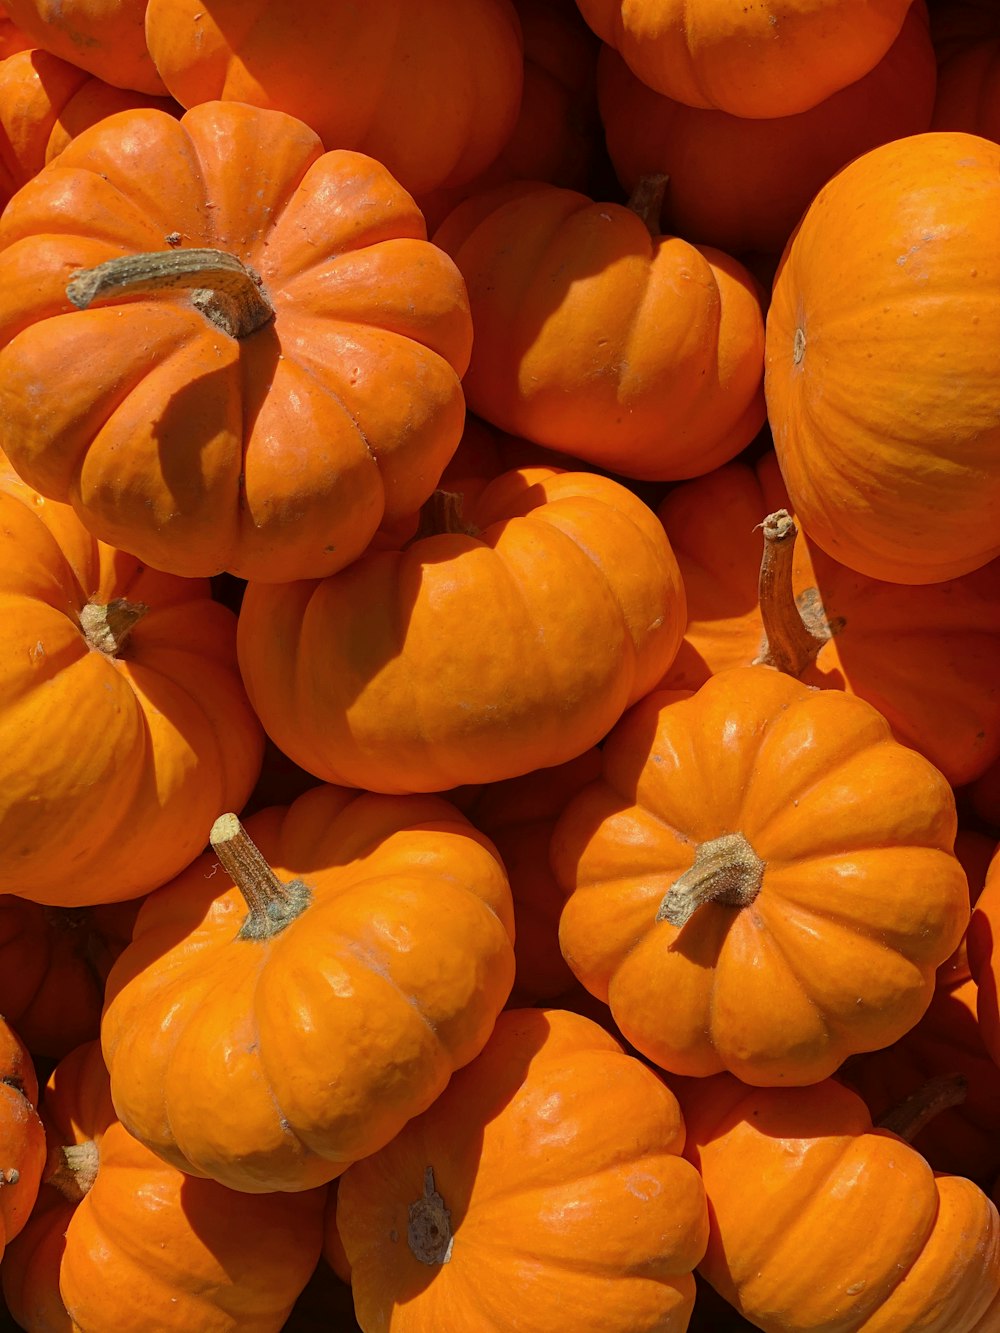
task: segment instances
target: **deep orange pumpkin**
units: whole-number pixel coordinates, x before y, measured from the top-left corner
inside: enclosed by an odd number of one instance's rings
[[[977,1011],[982,1038],[992,1059],[1000,1066],[1000,844],[997,844],[987,872],[984,888],[977,901],[967,933],[967,951],[970,970],[978,986]]]
[[[163,82],[155,69],[147,47],[144,32],[146,0],[42,0],[3,0],[12,19],[33,39],[32,43],[116,86],[161,95],[165,92]]]
[[[426,242],[423,220],[409,194],[373,159],[346,150],[326,153],[313,130],[285,114],[232,103],[213,103],[189,111],[179,122],[155,109],[121,113],[84,132],[11,201],[0,222],[0,438],[21,476],[49,497],[71,502],[93,533],[172,573],[203,576],[223,571],[278,581],[328,573],[360,555],[382,522],[412,513],[431,493],[461,434],[465,408],[459,378],[467,364],[472,333],[464,285],[451,260]],[[149,254],[154,275],[123,291],[117,265],[104,296],[82,276],[105,262]]]
[[[30,1056],[24,1044],[4,1019],[0,1016],[0,1259],[4,1257],[5,1248],[23,1229],[35,1204],[46,1156],[45,1133],[37,1113],[38,1085]]]

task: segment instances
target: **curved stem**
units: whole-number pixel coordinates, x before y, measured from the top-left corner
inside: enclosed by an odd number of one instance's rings
[[[652,173],[641,178],[629,198],[628,207],[642,220],[653,239],[657,239],[662,235],[661,218],[664,201],[670,177],[663,173]]]
[[[66,289],[69,300],[79,309],[86,309],[95,301],[156,294],[164,291],[191,290],[191,303],[218,327],[235,339],[246,337],[274,317],[274,310],[261,286],[259,277],[236,257],[224,251],[204,248],[160,251],[122,256],[74,273]]]
[[[888,1130],[911,1143],[928,1124],[941,1112],[964,1102],[968,1084],[967,1078],[961,1074],[945,1075],[929,1080],[903,1101],[879,1118],[876,1124],[877,1128]]]
[[[762,525],[764,548],[758,583],[759,602],[764,631],[764,643],[753,665],[767,665],[797,678],[816,658],[821,648],[832,637],[829,626],[811,626],[806,623],[795,598],[793,586],[793,561],[797,527],[787,510],[779,510],[767,516]]]
[[[210,842],[220,861],[247,903],[249,911],[239,933],[239,938],[260,941],[270,939],[278,934],[307,908],[312,898],[312,890],[298,879],[285,883],[281,881],[251,839],[235,814],[227,813],[217,819],[211,831]]]
[[[408,1207],[408,1244],[411,1252],[419,1262],[429,1265],[440,1265],[450,1261],[454,1242],[450,1214],[441,1195],[436,1191],[433,1168],[428,1165],[425,1170],[423,1196]]]
[[[765,866],[742,833],[732,833],[700,844],[696,850],[694,864],[671,887],[663,898],[655,918],[679,928],[685,925],[698,908],[713,902],[724,906],[744,907],[753,902],[761,888]]]
[[[112,658],[119,657],[133,628],[148,613],[149,607],[142,603],[131,603],[122,597],[105,604],[90,602],[83,607],[80,614],[80,625],[91,647]]]

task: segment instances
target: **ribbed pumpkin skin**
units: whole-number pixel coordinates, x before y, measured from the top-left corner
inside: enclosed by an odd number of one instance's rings
[[[731,0],[577,0],[583,16],[604,42],[617,49],[637,76],[652,89],[691,106],[713,108],[746,118],[775,117],[799,113],[865,75],[884,55],[898,33],[909,6],[909,0],[774,0],[768,5],[736,4]]]
[[[411,197],[374,159],[344,150],[327,153],[313,131],[291,116],[233,103],[211,103],[191,110],[179,121],[153,109],[123,113],[87,130],[9,203],[0,228],[0,440],[23,478],[50,497],[72,503],[92,532],[159,568],[190,577],[229,572],[275,580],[321,576],[359,556],[383,521],[411,513],[428,497],[460,438],[465,409],[459,378],[468,362],[471,327],[464,284],[451,261],[426,241],[424,222]],[[194,308],[184,292],[162,292],[74,309],[64,291],[72,272],[124,255],[205,247],[229,252],[258,272],[274,307],[274,318],[243,338],[232,337]]]
[[[4,1019],[0,1017],[0,1260],[6,1247],[23,1229],[35,1204],[46,1156],[45,1133],[37,1113],[38,1087],[32,1061],[24,1044]]]
[[[797,515],[811,539],[837,560],[873,578],[919,585],[950,579],[980,567],[1000,554],[1000,277],[1000,145],[957,132],[913,136],[872,150],[837,173],[811,204],[782,257],[767,319],[765,391],[776,451]]]
[[[546,1333],[571,1326],[576,1333],[684,1333],[695,1297],[691,1271],[704,1250],[707,1223],[702,1182],[681,1158],[685,1130],[674,1097],[656,1076],[590,1020],[564,1011],[520,1010],[501,1014],[492,1038],[476,1061],[455,1075],[441,1098],[382,1151],[350,1168],[340,1181],[336,1222],[348,1261],[359,1322],[366,1333],[511,1333]],[[447,1263],[418,1261],[410,1242],[413,1205],[425,1195],[428,1169],[449,1213],[454,1242]]]
[[[373,551],[331,579],[284,586],[250,583],[241,609],[238,637],[241,671],[253,704],[269,735],[296,763],[325,780],[385,792],[442,791],[468,783],[492,782],[563,763],[597,743],[628,706],[651,689],[678,649],[685,618],[684,592],[672,553],[653,512],[617,482],[591,474],[522,469],[503,474],[483,491],[463,516],[479,535],[446,534],[422,538],[401,551]]]
[[[463,383],[469,407],[493,425],[627,477],[661,481],[699,475],[729,460],[753,438],[765,419],[761,394],[762,314],[755,282],[739,262],[718,250],[694,246],[677,236],[653,235],[636,213],[620,204],[595,202],[582,194],[550,185],[516,182],[470,198],[444,220],[432,239],[452,256],[467,282],[475,329],[472,359]]]
[[[569,804],[552,834],[551,865],[568,898],[559,924],[562,953],[586,988],[608,1004],[624,1036],[643,1054],[670,1072],[701,1077],[726,1069],[754,1086],[808,1084],[827,1078],[850,1053],[887,1046],[920,1019],[933,994],[936,969],[957,946],[969,914],[966,874],[952,852],[956,828],[954,798],[944,778],[922,757],[892,740],[887,722],[866,702],[834,690],[816,691],[768,667],[747,667],[719,673],[692,696],[655,692],[629,712],[603,745],[604,775]],[[756,896],[739,908],[708,900],[680,927],[657,917],[668,891],[695,860],[696,848],[740,832],[764,866]]]
[[[171,94],[187,108],[217,98],[286,111],[310,124],[329,147],[355,149],[376,158],[413,193],[470,180],[496,157],[515,126],[523,80],[521,29],[511,0],[366,0],[365,4],[274,5],[273,0],[214,0],[208,7],[197,0],[150,0],[146,8],[146,35],[156,66]]]
[[[119,87],[163,95],[164,86],[152,63],[144,35],[146,0],[4,0],[4,6],[16,24],[32,37],[33,43]]]
[[[493,848],[449,803],[435,797],[387,798],[319,786],[285,809],[273,807],[247,819],[246,829],[283,883],[301,878],[313,891],[310,905],[270,940],[237,937],[247,915],[245,902],[211,853],[145,902],[132,941],[109,974],[102,1038],[118,1116],[133,1133],[172,1165],[249,1193],[304,1189],[333,1179],[352,1161],[378,1149],[439,1094],[454,1071],[481,1050],[514,982],[513,914],[506,875]]]
[[[1000,560],[941,585],[904,586],[859,574],[829,557],[800,530],[795,543],[791,583],[800,608],[835,630],[798,678],[816,687],[843,689],[867,700],[887,718],[897,739],[924,754],[956,786],[975,780],[1000,756],[1000,692],[997,688],[997,661],[1000,654]],[[791,505],[773,454],[767,453],[752,466],[735,461],[707,476],[673,488],[658,508],[680,566],[688,596],[689,620],[683,645],[660,686],[670,689],[697,689],[713,672],[751,664],[760,653],[764,634],[758,600],[758,575],[763,548],[759,526],[767,515]]]
[[[208,583],[161,574],[92,537],[68,506],[44,500],[12,474],[0,455],[0,615],[5,626],[0,651],[0,891],[62,907],[126,900],[148,891],[180,871],[199,853],[220,806],[240,808],[254,785],[261,762],[263,736],[236,674],[233,613],[210,599]],[[98,649],[84,633],[79,616],[90,603],[105,605],[120,598],[149,607],[115,658]]]
[[[738,1310],[766,1333],[969,1333],[993,1333],[1000,1321],[1000,1220],[995,1207],[978,1187],[960,1176],[934,1176],[924,1159],[895,1134],[874,1128],[863,1102],[854,1093],[829,1081],[801,1089],[748,1089],[726,1074],[676,1087],[687,1125],[686,1155],[702,1173],[710,1203],[711,1237],[699,1272]]]

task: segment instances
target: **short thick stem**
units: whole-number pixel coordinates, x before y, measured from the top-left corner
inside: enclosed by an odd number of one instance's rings
[[[418,1261],[427,1265],[439,1265],[449,1262],[453,1249],[454,1239],[451,1227],[451,1216],[441,1195],[436,1191],[433,1168],[429,1165],[425,1170],[423,1196],[408,1207],[408,1243],[411,1252]]]
[[[421,508],[417,530],[412,540],[416,541],[435,536],[460,534],[475,537],[479,535],[479,529],[466,523],[463,516],[464,497],[459,493],[441,489],[434,492]]]
[[[670,177],[662,173],[653,173],[641,178],[635,187],[629,199],[628,208],[642,220],[653,239],[657,239],[662,235],[661,219],[664,202]]]
[[[124,648],[128,638],[135,626],[148,613],[149,607],[142,603],[131,603],[122,597],[105,604],[93,602],[87,603],[80,612],[80,625],[90,646],[112,658],[118,657]]]
[[[296,879],[286,883],[280,880],[247,833],[235,814],[227,813],[217,819],[211,831],[210,842],[221,863],[246,901],[249,911],[239,933],[239,938],[260,941],[275,937],[307,908],[312,898],[312,890],[303,882]]]
[[[764,548],[758,584],[760,610],[764,631],[764,644],[754,664],[769,666],[797,678],[816,658],[820,650],[830,637],[829,626],[807,624],[795,599],[793,583],[793,561],[797,527],[791,515],[784,509],[767,516],[762,525]]]
[[[656,921],[665,921],[678,928],[686,924],[699,908],[710,903],[740,908],[747,906],[754,901],[762,885],[765,865],[741,832],[724,835],[701,844],[697,848],[693,865],[671,887],[663,898],[656,915]]]
[[[214,324],[235,339],[248,336],[273,318],[274,310],[262,288],[259,278],[235,256],[223,251],[208,248],[159,251],[123,256],[75,273],[66,289],[69,300],[80,309],[86,309],[94,302],[156,295],[161,292],[190,291],[192,304]]]
[[[95,1184],[99,1168],[99,1149],[92,1139],[83,1143],[58,1147],[51,1159],[45,1175],[45,1183],[54,1186],[70,1202],[79,1203]]]
[[[911,1143],[934,1118],[945,1110],[963,1103],[966,1096],[968,1081],[962,1074],[945,1075],[929,1080],[903,1101],[882,1116],[876,1123],[878,1128],[888,1130]]]

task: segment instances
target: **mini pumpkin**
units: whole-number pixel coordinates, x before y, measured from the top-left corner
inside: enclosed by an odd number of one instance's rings
[[[5,7],[13,21],[32,38],[32,43],[116,86],[161,95],[165,92],[163,82],[153,64],[145,41],[144,25],[147,0],[60,0],[54,4],[47,0],[4,0]]]
[[[4,1255],[6,1247],[23,1229],[35,1204],[46,1156],[45,1133],[37,1112],[38,1092],[37,1080],[30,1056],[24,1044],[4,1019],[0,1017],[0,1260]]]

